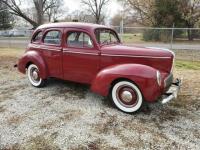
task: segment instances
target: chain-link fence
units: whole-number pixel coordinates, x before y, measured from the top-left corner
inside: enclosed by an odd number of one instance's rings
[[[200,28],[161,28],[141,27],[124,27],[123,29],[118,26],[115,26],[114,29],[119,33],[121,38],[124,43],[129,44],[139,45],[146,46],[151,46],[164,47],[170,49],[176,49],[183,50],[181,49],[190,50],[200,50]]]
[[[176,52],[178,58],[182,58],[191,60],[198,61],[200,60],[200,28],[163,28],[141,27],[125,27],[115,26],[111,28],[113,28],[118,32],[120,36],[123,43],[127,45],[134,46],[150,47],[154,47],[165,48],[173,50]],[[31,30],[12,30],[8,31],[0,31],[0,47],[17,48],[21,48],[25,49],[30,40],[31,35],[33,31]]]
[[[29,43],[33,30],[19,29],[13,29],[11,30],[1,30],[0,33],[0,49],[1,47],[6,48],[26,48],[28,43]]]

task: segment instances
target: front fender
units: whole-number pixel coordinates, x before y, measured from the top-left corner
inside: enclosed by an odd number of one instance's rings
[[[17,67],[18,65],[18,70],[23,73],[25,74],[26,72],[26,68],[29,63],[32,63],[38,66],[40,73],[39,71],[40,76],[42,79],[46,79],[48,75],[47,68],[47,66],[44,60],[38,52],[34,51],[28,51],[19,59],[18,63]]]
[[[91,86],[91,90],[95,92],[104,96],[107,96],[111,87],[113,82],[117,80],[123,79],[132,81],[133,82],[139,87],[146,101],[155,101],[161,94],[161,90],[157,83],[156,72],[157,70],[149,66],[138,64],[121,64],[117,65],[111,66],[105,68],[98,73],[96,77],[93,81]]]

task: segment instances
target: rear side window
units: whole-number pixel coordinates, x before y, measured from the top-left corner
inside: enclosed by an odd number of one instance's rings
[[[93,44],[92,40],[89,35],[83,32],[75,31],[71,32],[68,32],[67,40],[66,40],[68,47],[84,48],[93,48]]]
[[[47,32],[47,33],[44,38],[44,43],[49,44],[60,45],[61,43],[61,32],[59,31],[51,31]]]
[[[40,32],[36,33],[32,40],[32,42],[39,42],[41,40],[42,36],[42,31],[38,31]]]

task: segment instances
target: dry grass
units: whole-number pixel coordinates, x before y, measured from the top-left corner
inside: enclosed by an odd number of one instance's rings
[[[174,51],[176,55],[176,59],[180,60],[195,61],[200,61],[200,50],[174,50]]]
[[[81,110],[79,110],[69,109],[62,113],[62,116],[59,117],[55,119],[49,120],[46,122],[40,125],[40,128],[43,129],[50,129],[56,126],[57,125],[59,125],[62,121],[63,123],[73,121],[73,119],[78,118],[82,115],[82,114]]]
[[[20,89],[23,89],[27,87],[24,85],[18,85],[20,86],[6,87],[2,89],[1,88],[0,95],[0,102],[13,98],[14,94],[14,92]]]
[[[29,141],[23,146],[23,149],[28,150],[60,150],[60,149],[55,143],[54,145],[54,141],[50,138],[48,138],[41,136],[37,136],[35,137],[31,137]]]
[[[22,122],[25,118],[25,116],[16,115],[14,116],[13,116],[7,119],[7,121],[8,125],[12,125],[16,126],[20,124],[21,122],[22,124]]]
[[[7,110],[3,107],[5,106],[0,106],[0,113],[2,113],[6,111]]]
[[[55,144],[54,143],[53,139],[44,137],[45,136],[37,136],[35,137],[31,137],[26,143],[20,144],[16,144],[6,147],[0,150],[60,150],[60,148]]]
[[[15,58],[18,57],[22,55],[25,50],[26,49],[18,48],[0,48],[0,52],[1,58],[7,57],[11,56],[9,57],[17,59]]]

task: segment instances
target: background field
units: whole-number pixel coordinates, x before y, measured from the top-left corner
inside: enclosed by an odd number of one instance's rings
[[[40,89],[32,87],[27,80],[26,76],[19,73],[13,66],[17,61],[18,57],[23,53],[23,49],[0,48],[0,131],[0,149],[4,150],[31,149],[98,149],[118,149],[122,148],[131,149],[143,149],[147,148],[156,149],[199,149],[200,145],[200,91],[200,70],[199,53],[195,51],[191,53],[176,51],[177,56],[176,67],[174,71],[176,77],[183,77],[183,84],[178,99],[164,106],[158,103],[149,105],[149,108],[145,107],[139,113],[132,115],[125,114],[112,107],[108,99],[91,93],[88,86],[53,79],[49,80],[47,87]]]

